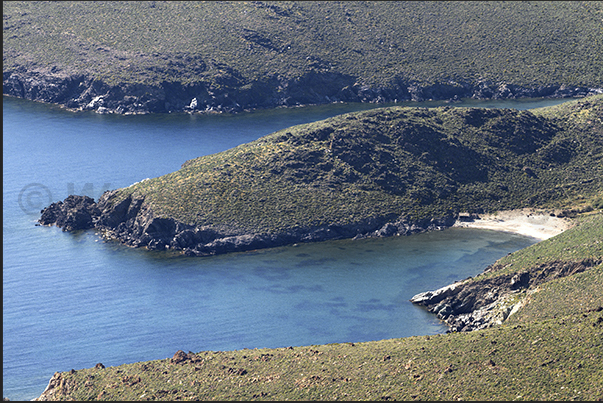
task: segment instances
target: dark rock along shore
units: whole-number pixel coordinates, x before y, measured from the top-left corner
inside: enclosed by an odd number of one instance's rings
[[[473,279],[469,278],[441,288],[437,290],[420,293],[412,297],[410,301],[415,304],[424,307],[449,326],[448,332],[465,332],[490,327],[505,320],[511,313],[514,304],[499,304],[511,296],[534,288],[540,284],[559,278],[579,273],[601,264],[603,260],[588,259],[583,261],[571,262],[555,262],[539,265],[522,272],[499,276],[491,278],[481,279],[479,275]],[[502,268],[499,264],[492,264],[485,269],[483,273],[494,272]]]
[[[274,77],[267,78],[261,82],[255,82],[244,88],[226,85],[217,88],[210,84],[203,83],[192,85],[165,82],[156,86],[123,84],[112,86],[83,74],[70,74],[61,71],[43,70],[3,71],[3,94],[41,102],[58,104],[71,110],[93,110],[99,113],[136,114],[181,112],[236,112],[264,108],[345,102],[383,103],[388,102],[439,100],[454,101],[463,98],[486,99],[512,99],[530,97],[560,98],[593,95],[601,90],[585,87],[569,87],[562,85],[551,85],[527,88],[507,83],[494,83],[485,81],[448,84],[428,84],[400,81],[388,88],[375,88],[359,84],[356,78],[338,73],[324,73],[310,72],[300,79],[289,81]]]
[[[385,217],[369,219],[357,224],[345,226],[337,226],[331,225],[312,228],[298,228],[275,234],[257,234],[236,232],[232,230],[213,227],[198,227],[184,224],[171,218],[156,217],[151,209],[144,203],[144,199],[130,196],[118,203],[114,203],[115,191],[107,191],[100,197],[98,202],[87,196],[70,195],[65,200],[54,203],[42,210],[39,223],[43,225],[55,225],[66,231],[86,230],[94,228],[100,230],[105,238],[115,240],[132,247],[145,247],[150,250],[169,250],[181,251],[188,256],[203,256],[287,245],[299,242],[310,242],[348,238],[377,237],[408,234],[439,229],[453,225],[456,217],[428,219],[418,222],[410,222],[401,217]]]

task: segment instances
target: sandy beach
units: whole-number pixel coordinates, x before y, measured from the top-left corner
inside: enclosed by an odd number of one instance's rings
[[[573,222],[567,218],[560,218],[555,216],[551,216],[549,212],[540,211],[529,209],[522,209],[518,210],[511,210],[498,212],[494,214],[489,214],[479,215],[479,218],[471,220],[459,220],[452,226],[459,227],[489,229],[516,233],[544,240],[559,234],[572,226]]]

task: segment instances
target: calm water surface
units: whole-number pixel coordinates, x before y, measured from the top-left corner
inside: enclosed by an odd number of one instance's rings
[[[454,229],[405,237],[307,244],[206,258],[175,257],[165,253],[133,249],[102,241],[92,230],[72,235],[54,227],[36,227],[40,209],[73,193],[98,197],[104,190],[124,187],[145,178],[159,176],[176,170],[188,159],[217,152],[254,140],[279,129],[377,105],[345,104],[254,112],[237,115],[190,116],[185,114],[153,116],[121,116],[68,112],[52,106],[4,97],[3,117],[3,395],[13,400],[30,400],[40,395],[54,372],[93,367],[98,361],[107,366],[171,357],[177,350],[192,351],[294,346],[381,339],[441,333],[447,330],[436,318],[408,302],[413,295],[476,274],[498,258],[536,242],[533,238],[484,230]],[[450,106],[510,107],[524,109],[556,104],[561,100],[469,101]],[[434,102],[408,104],[431,107],[445,104]]]

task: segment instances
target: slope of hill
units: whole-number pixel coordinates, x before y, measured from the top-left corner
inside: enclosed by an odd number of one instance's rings
[[[120,2],[46,2],[12,1],[3,3],[3,94],[60,104],[72,109],[92,109],[99,112],[138,113],[180,111],[238,111],[243,109],[337,102],[376,102],[400,100],[453,99],[461,97],[498,98],[586,95],[603,89],[603,37],[601,29],[602,2],[348,2],[315,1],[291,2],[164,2],[160,1]]]
[[[178,171],[105,193],[96,204],[91,198],[72,196],[45,209],[39,222],[72,230],[95,227],[127,245],[152,249],[172,249],[196,256],[254,249],[298,242],[343,238],[404,234],[453,225],[460,212],[481,213],[520,208],[577,209],[599,208],[603,192],[603,99],[602,95],[566,103],[559,106],[526,111],[444,107],[431,109],[394,107],[347,114],[317,122],[291,127],[229,150],[185,162]]]

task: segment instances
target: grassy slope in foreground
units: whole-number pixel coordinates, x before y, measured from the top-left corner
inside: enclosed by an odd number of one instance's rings
[[[547,282],[530,291],[524,306],[499,326],[478,331],[357,343],[347,343],[298,347],[176,354],[170,359],[135,363],[106,368],[93,368],[55,374],[43,399],[108,400],[263,400],[380,400],[599,400],[603,394],[603,264],[586,271]],[[603,213],[580,216],[576,226],[557,236],[507,256],[498,262],[517,271],[543,261],[568,261],[603,257]]]
[[[568,206],[599,207],[603,190],[603,96],[595,96],[557,106],[526,111],[444,107],[432,109],[395,107],[348,114],[283,130],[227,151],[187,161],[179,171],[119,189],[113,199],[115,203],[128,196],[144,197],[144,202],[156,216],[170,218],[190,225],[210,227],[231,235],[256,234],[276,234],[292,230],[311,231],[317,228],[342,228],[361,224],[369,219],[385,222],[403,219],[412,222],[441,217],[454,217],[461,211],[485,212],[527,207],[564,208]]]

